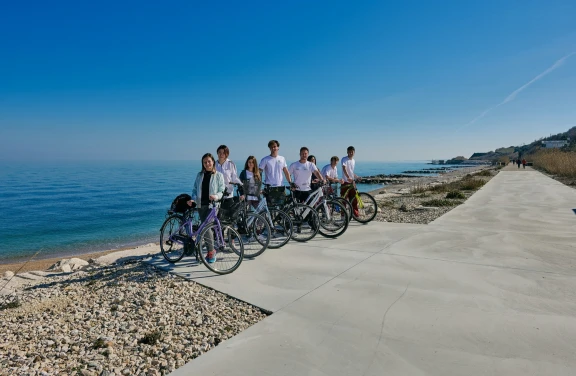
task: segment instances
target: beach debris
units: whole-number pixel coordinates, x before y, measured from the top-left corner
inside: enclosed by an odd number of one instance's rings
[[[78,258],[72,258],[70,259],[64,259],[58,262],[51,266],[48,270],[57,271],[59,270],[65,273],[69,273],[73,271],[79,270],[90,264],[86,261]]]
[[[3,278],[8,279],[13,277],[14,276],[14,272],[10,271],[5,271],[3,275]]]

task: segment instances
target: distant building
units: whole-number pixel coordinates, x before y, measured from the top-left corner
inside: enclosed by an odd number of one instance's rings
[[[542,147],[547,148],[560,148],[568,145],[569,144],[569,140],[556,140],[552,141],[542,141]]]

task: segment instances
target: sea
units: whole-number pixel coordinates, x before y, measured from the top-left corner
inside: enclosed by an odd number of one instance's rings
[[[200,163],[195,161],[100,161],[96,162],[40,162],[32,163],[0,162],[0,263],[20,262],[37,253],[36,259],[67,256],[93,252],[131,247],[158,241],[160,228],[173,199],[181,193],[190,193],[195,175],[201,168]],[[379,174],[398,174],[408,170],[412,171],[435,167],[426,161],[364,162],[357,160],[355,173],[361,177]],[[373,184],[358,184],[360,191],[371,191],[383,186]],[[329,161],[318,161],[318,167],[324,166]],[[243,164],[236,162],[239,170]]]

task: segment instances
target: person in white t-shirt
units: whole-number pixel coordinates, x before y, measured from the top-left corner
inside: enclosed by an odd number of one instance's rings
[[[341,162],[343,173],[343,179],[344,181],[341,187],[341,194],[344,198],[345,191],[349,192],[345,196],[352,204],[355,217],[359,215],[358,211],[357,202],[356,200],[353,200],[355,196],[356,192],[355,180],[361,180],[361,177],[357,176],[354,172],[355,166],[355,160],[353,159],[355,154],[355,149],[352,145],[347,148],[347,156],[342,158]]]
[[[314,163],[307,160],[308,159],[309,149],[303,146],[300,150],[300,160],[291,164],[288,170],[294,179],[295,188],[294,195],[298,201],[303,202],[307,199],[311,192],[310,186],[312,174],[314,174],[320,181],[324,181],[318,169]]]
[[[270,151],[270,155],[265,157],[260,162],[259,167],[261,174],[263,171],[265,178],[264,182],[274,187],[280,187],[283,189],[283,173],[290,185],[291,183],[290,174],[289,174],[285,158],[278,155],[280,143],[276,140],[271,140],[268,144]]]
[[[343,180],[338,178],[337,164],[340,159],[336,156],[332,156],[330,160],[330,164],[324,166],[321,171],[321,175],[329,182],[332,183],[343,183]]]

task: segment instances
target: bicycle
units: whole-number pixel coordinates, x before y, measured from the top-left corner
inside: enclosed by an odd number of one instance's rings
[[[280,193],[276,201],[272,201],[273,208],[288,215],[292,221],[293,227],[291,238],[292,239],[299,242],[304,242],[313,239],[319,231],[320,227],[320,220],[318,214],[315,209],[307,205],[298,202],[294,196],[292,190],[296,186],[293,184],[288,187],[281,187],[283,191],[278,191]],[[288,195],[285,194],[285,188],[289,188],[290,190]],[[268,189],[273,188],[268,185],[264,184]]]
[[[352,207],[352,213],[351,217],[357,221],[361,223],[367,223],[371,221],[375,218],[378,209],[376,201],[373,196],[369,194],[364,192],[360,192],[356,189],[356,185],[354,180],[354,184],[350,184],[347,188],[345,192],[340,196],[346,199],[353,188],[354,193],[354,197],[350,200],[349,200]],[[355,206],[357,209],[353,210]]]
[[[160,243],[161,253],[168,262],[175,263],[181,260],[185,255],[194,254],[197,262],[201,260],[208,269],[217,274],[228,274],[239,268],[244,256],[244,246],[239,233],[230,226],[222,226],[217,216],[218,210],[218,201],[210,201],[211,209],[205,221],[200,223],[196,208],[190,208],[183,214],[176,213],[171,210],[168,211],[168,216],[161,227],[160,232]],[[208,262],[206,254],[213,249],[217,251],[213,262]]]
[[[275,195],[270,188],[270,186],[266,186],[262,191],[264,198],[260,198],[258,205],[253,210],[264,217],[269,223],[271,232],[269,248],[279,248],[283,246],[291,239],[293,231],[293,224],[291,218],[285,213],[275,208],[276,200]],[[273,204],[271,210],[268,205],[268,201]],[[285,190],[283,186],[281,190]]]
[[[324,194],[325,189],[329,187],[329,184],[324,184],[312,192],[304,202],[307,205],[316,209],[320,219],[320,227],[319,232],[322,236],[330,238],[335,238],[343,234],[347,230],[349,222],[349,215],[346,210],[344,205],[338,200],[329,200]]]
[[[266,250],[269,245],[271,237],[271,228],[266,218],[259,214],[248,210],[249,203],[245,200],[241,202],[240,197],[240,189],[236,189],[236,194],[237,202],[229,210],[220,210],[220,219],[223,223],[231,225],[242,237],[244,248],[244,257],[253,258],[259,256]],[[243,186],[237,183],[231,183],[239,188]]]

